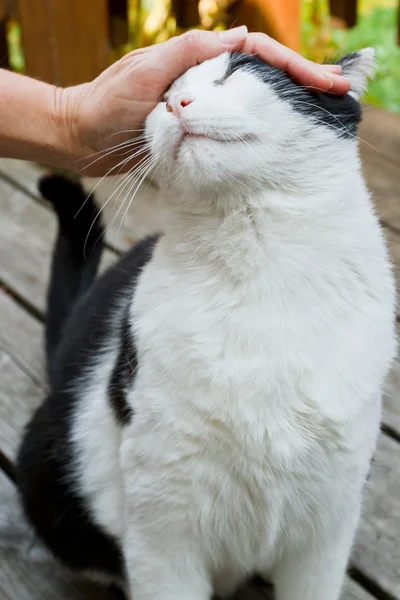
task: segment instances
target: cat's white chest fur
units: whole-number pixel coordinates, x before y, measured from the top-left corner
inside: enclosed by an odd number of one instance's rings
[[[240,245],[251,247],[252,226],[236,227],[238,250],[231,252],[231,261],[243,261],[243,276],[233,281],[217,262],[227,260],[215,250],[215,260],[200,264],[207,245],[183,249],[181,256],[168,238],[161,241],[140,279],[131,310],[139,356],[139,371],[129,399],[136,416],[124,432],[121,453],[127,488],[127,518],[150,554],[162,548],[181,557],[194,542],[202,545],[197,568],[210,569],[217,591],[225,592],[250,573],[271,569],[288,546],[320,535],[330,537],[338,524],[357,518],[358,506],[351,507],[365,476],[379,424],[381,380],[392,348],[390,311],[379,309],[383,301],[389,308],[393,297],[381,298],[392,289],[389,269],[379,275],[370,273],[369,260],[385,258],[384,246],[372,217],[367,257],[362,247],[347,255],[346,243],[327,260],[330,238],[316,255],[310,272],[310,257],[320,240],[310,240],[311,231],[286,233],[288,241],[282,240],[279,224],[272,225],[264,244],[258,235],[259,250],[251,249],[252,262],[259,260],[261,268],[246,264],[247,254],[240,254]],[[382,360],[376,358],[377,328],[386,332]],[[370,298],[370,278],[378,278],[383,291]],[[158,539],[152,539],[153,519],[157,519]],[[354,368],[347,372],[345,366],[354,361]],[[366,327],[372,339],[366,340]],[[376,321],[369,319],[375,310]]]

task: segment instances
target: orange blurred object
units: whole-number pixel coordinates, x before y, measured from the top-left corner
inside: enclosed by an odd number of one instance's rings
[[[228,11],[232,25],[247,25],[250,31],[261,31],[267,33],[283,44],[297,51],[300,49],[300,0],[242,0],[234,3]]]

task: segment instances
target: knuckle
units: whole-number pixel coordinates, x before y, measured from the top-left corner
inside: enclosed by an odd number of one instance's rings
[[[185,44],[191,47],[195,47],[196,46],[200,43],[201,39],[201,32],[198,30],[192,30],[185,32],[182,36],[182,38]]]

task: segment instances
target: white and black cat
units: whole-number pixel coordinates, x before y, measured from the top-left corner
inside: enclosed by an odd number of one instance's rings
[[[275,583],[277,600],[337,600],[360,513],[364,485],[379,429],[383,383],[395,353],[394,284],[385,243],[361,171],[355,131],[362,115],[358,101],[372,67],[373,51],[366,49],[340,60],[353,88],[344,98],[321,94],[296,85],[287,75],[251,56],[226,54],[197,66],[178,79],[146,121],[146,135],[162,193],[171,216],[163,234],[142,241],[95,281],[100,256],[98,220],[85,240],[97,210],[89,199],[75,220],[74,215],[86,198],[79,186],[54,177],[41,182],[42,193],[53,202],[59,219],[59,234],[54,253],[47,320],[47,358],[51,392],[29,425],[19,454],[19,482],[24,508],[38,535],[64,564],[86,573],[98,573],[117,579],[134,600],[209,600],[213,592],[226,596],[254,572],[267,576]]]

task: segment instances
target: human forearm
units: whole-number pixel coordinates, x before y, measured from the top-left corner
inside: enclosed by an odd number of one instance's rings
[[[76,140],[74,136],[73,111],[69,105],[70,95],[69,91],[4,70],[0,70],[0,156],[5,157],[33,160],[56,166],[73,168],[73,163],[76,159],[80,158]]]

